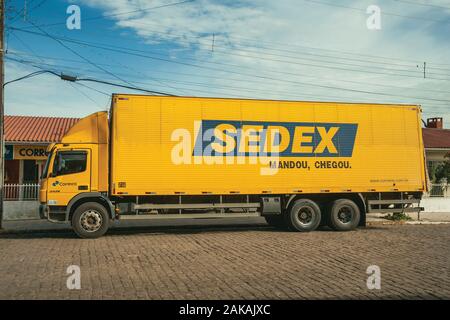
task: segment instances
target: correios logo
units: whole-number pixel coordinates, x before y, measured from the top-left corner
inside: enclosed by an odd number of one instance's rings
[[[56,181],[52,184],[53,186],[54,187],[59,186],[63,187],[66,186],[75,186],[78,184],[74,182],[63,183],[63,182]]]

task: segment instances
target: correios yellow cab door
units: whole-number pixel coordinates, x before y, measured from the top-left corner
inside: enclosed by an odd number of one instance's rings
[[[91,190],[91,149],[63,150],[59,149],[55,154],[51,173],[49,174],[48,183],[48,199],[47,203],[50,205],[63,206],[67,205],[70,200],[79,193],[88,192]]]

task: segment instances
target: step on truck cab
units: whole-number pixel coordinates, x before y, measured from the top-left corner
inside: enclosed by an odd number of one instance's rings
[[[70,222],[74,230],[80,237],[95,238],[104,234],[113,220],[138,219],[161,219],[263,216],[272,227],[294,231],[311,231],[322,225],[327,225],[337,231],[347,231],[365,225],[366,212],[419,212],[421,195],[427,189],[421,126],[421,111],[419,106],[315,102],[148,96],[123,94],[114,94],[110,112],[98,112],[84,118],[72,127],[60,142],[49,146],[49,156],[42,176],[40,192],[40,217],[53,222]]]

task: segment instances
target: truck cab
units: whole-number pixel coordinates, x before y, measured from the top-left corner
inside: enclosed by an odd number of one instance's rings
[[[49,155],[41,178],[40,197],[40,216],[54,222],[68,222],[77,208],[84,203],[93,201],[110,207],[110,203],[107,198],[108,190],[108,117],[107,112],[97,112],[77,122],[62,139],[60,143],[50,145],[48,149]],[[97,219],[96,213],[90,212],[91,219],[86,219],[95,224]],[[112,211],[108,210],[107,214],[111,216]],[[91,226],[91,230],[96,229]]]

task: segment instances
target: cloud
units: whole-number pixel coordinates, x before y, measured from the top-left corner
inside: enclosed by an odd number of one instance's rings
[[[142,85],[168,90],[167,83],[179,90],[175,93],[189,95],[236,96],[257,98],[407,103],[423,104],[425,116],[445,116],[446,127],[450,127],[450,97],[449,81],[430,79],[435,78],[450,78],[450,44],[447,40],[449,23],[440,23],[427,20],[450,21],[450,10],[395,1],[343,1],[338,4],[349,8],[326,5],[317,2],[335,3],[328,0],[313,1],[297,0],[244,0],[236,1],[202,0],[150,10],[145,9],[173,3],[177,0],[134,1],[126,0],[81,0],[81,7],[100,10],[106,18],[114,23],[116,32],[133,31],[145,46],[138,47],[153,56],[173,61],[173,63],[129,56],[123,64],[129,65],[128,74],[134,77],[133,81]],[[382,29],[378,31],[367,30],[365,8],[373,3],[379,5],[382,13]],[[422,79],[423,61],[427,61],[427,79]],[[447,6],[445,2],[434,0],[433,5]],[[165,82],[151,81],[155,77]],[[368,91],[382,94],[363,93]],[[413,20],[405,17],[418,17]],[[109,42],[99,38],[102,43]],[[386,59],[377,56],[394,58]]]

